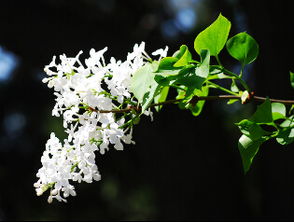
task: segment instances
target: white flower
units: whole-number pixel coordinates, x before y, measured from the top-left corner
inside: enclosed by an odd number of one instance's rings
[[[167,56],[168,46],[166,46],[165,49],[158,49],[151,54],[154,56],[160,55],[158,56],[160,56],[159,60],[162,58]]]
[[[52,132],[46,144],[46,148],[41,159],[42,167],[38,170],[37,175],[38,180],[34,185],[38,196],[49,190],[48,202],[51,203],[55,199],[59,201],[66,202],[67,197],[76,195],[75,187],[72,183],[76,181],[90,183],[101,179],[95,160],[95,151],[103,154],[112,147],[117,150],[124,150],[124,144],[132,144],[136,143],[132,139],[132,125],[125,125],[127,121],[135,117],[133,113],[119,114],[111,111],[116,110],[129,105],[127,101],[132,101],[132,103],[136,103],[130,90],[130,83],[133,74],[151,59],[145,51],[145,44],[143,41],[140,45],[135,44],[132,52],[128,54],[125,61],[116,60],[112,57],[109,64],[105,63],[104,53],[107,51],[107,47],[99,51],[92,49],[89,51],[90,57],[82,63],[78,57],[82,54],[81,50],[76,57],[68,57],[64,54],[59,56],[60,63],[57,63],[55,55],[51,62],[44,69],[48,76],[42,80],[49,88],[53,88],[56,103],[52,111],[53,116],[63,116],[63,125],[68,136],[62,143]],[[160,57],[165,57],[168,49],[168,47],[155,51],[152,55],[160,55]],[[144,111],[144,114],[152,117],[152,111],[149,109]]]

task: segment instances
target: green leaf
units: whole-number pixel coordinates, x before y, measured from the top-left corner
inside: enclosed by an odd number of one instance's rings
[[[239,99],[231,99],[226,103],[229,105],[233,104],[234,103],[239,101]]]
[[[290,127],[294,127],[294,115],[292,116],[291,116],[279,125],[282,127],[285,128]]]
[[[241,62],[241,63],[243,67],[248,64],[252,63],[257,57],[259,52],[259,47],[256,41],[250,35],[245,32],[243,32],[234,36],[227,41],[226,46],[227,49],[230,55],[234,58]]]
[[[269,99],[267,98],[265,102],[258,106],[256,111],[253,115],[249,120],[253,122],[260,123],[271,123],[273,122],[272,113],[271,103]]]
[[[266,135],[269,135],[270,133],[264,130],[257,124],[256,123],[246,119],[243,120],[236,124],[244,135],[245,135],[254,141],[259,139]]]
[[[271,104],[272,108],[272,117],[274,121],[280,119],[285,119],[286,117],[285,118],[286,114],[286,108],[284,104],[280,103],[273,103]]]
[[[242,135],[239,140],[238,145],[239,150],[241,157],[243,165],[244,172],[247,173],[248,171],[249,170],[254,158],[258,152],[261,144],[267,140],[265,139],[260,139],[255,141],[245,135]]]
[[[231,22],[226,18],[220,14],[216,20],[208,27],[205,30],[198,34],[198,35],[195,39],[194,43],[194,47],[197,53],[200,54],[202,49],[203,50],[205,49],[209,50],[211,55],[216,57],[223,48],[227,40],[230,30],[231,26]]]
[[[294,88],[294,73],[292,72],[290,72],[290,82],[292,87]]]
[[[188,49],[189,48],[185,45],[182,45],[180,48],[180,52],[177,58],[178,58],[178,61],[172,66],[177,67],[181,67],[186,65],[192,60],[192,56]],[[182,52],[184,53],[181,53]]]
[[[136,71],[131,79],[131,85],[130,87],[131,91],[141,104],[143,101],[144,96],[146,101],[146,94],[150,93],[150,89],[152,88],[152,89],[156,88],[158,84],[157,83],[154,79],[155,74],[154,71],[158,69],[158,62],[148,63]]]
[[[205,79],[197,76],[195,72],[195,67],[191,67],[193,68],[189,68],[181,70],[174,84],[178,85],[182,85],[187,87],[186,93],[186,97],[191,95],[193,93],[194,89],[200,89]]]
[[[233,79],[232,78],[231,91],[235,92],[239,92],[239,89],[237,85],[235,80]]]
[[[190,97],[186,97],[187,86],[186,88],[185,86],[184,90],[177,89],[178,94],[176,98],[178,100],[183,100],[178,103],[178,107],[181,109],[185,109],[189,107],[189,103],[188,102],[192,97],[193,96],[191,93]]]
[[[200,56],[201,60],[201,62],[199,66],[197,67],[196,72],[196,76],[206,79],[208,77],[210,69],[209,70],[210,66],[209,68],[210,60],[210,54],[209,50],[201,50]]]
[[[201,113],[205,103],[205,100],[200,100],[202,101],[197,101],[196,104],[191,104],[189,107],[193,115],[196,116],[200,115],[200,113]],[[209,92],[209,87],[205,86],[203,86],[201,90],[197,89],[194,90],[194,94],[198,96],[207,96]]]
[[[155,81],[154,82],[151,86],[149,90],[150,91],[146,93],[143,98],[142,105],[142,109],[141,111],[142,113],[147,109],[154,99],[155,96],[159,93],[160,87]]]
[[[169,87],[163,87],[158,95],[154,97],[154,103],[158,103],[165,102],[169,91]],[[159,110],[163,107],[161,106],[155,106],[156,111],[161,111]]]
[[[282,145],[287,145],[293,142],[294,140],[294,127],[292,128],[285,128],[280,130],[279,133],[276,138],[277,142],[281,144]]]
[[[157,68],[156,72],[159,73],[165,72],[173,74],[178,73],[179,68],[178,67],[174,67],[174,65],[178,60],[178,58],[172,57],[166,57],[162,59],[161,59],[159,63],[158,70]]]

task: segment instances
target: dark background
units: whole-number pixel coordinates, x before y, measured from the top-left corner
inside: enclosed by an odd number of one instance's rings
[[[0,220],[170,220],[294,220],[294,155],[293,144],[286,147],[280,146],[270,141],[263,145],[248,174],[244,175],[237,147],[237,143],[240,133],[234,123],[251,115],[254,111],[255,104],[226,106],[224,102],[213,102],[207,103],[200,117],[195,118],[187,111],[180,110],[175,106],[165,106],[160,113],[155,114],[153,123],[149,118],[143,118],[139,125],[135,127],[134,138],[136,145],[129,146],[122,152],[111,150],[103,156],[97,155],[97,164],[102,175],[102,181],[91,184],[76,184],[77,196],[68,198],[68,204],[56,202],[50,205],[46,202],[47,194],[37,198],[32,184],[37,180],[35,174],[41,166],[40,159],[51,131],[55,131],[59,137],[63,136],[62,119],[50,116],[54,103],[53,91],[40,81],[44,76],[43,67],[51,62],[52,56],[64,53],[68,56],[74,56],[82,49],[86,57],[91,48],[100,49],[109,46],[108,56],[124,59],[135,43],[146,42],[147,51],[151,52],[158,48],[170,46],[170,55],[182,44],[187,44],[192,52],[194,37],[221,13],[232,21],[231,36],[241,31],[246,31],[256,39],[260,46],[260,54],[258,60],[246,70],[245,77],[257,95],[276,98],[293,99],[293,91],[289,83],[289,70],[294,70],[293,54],[294,48],[293,37],[294,31],[293,11],[289,1],[193,0],[71,0],[47,0],[31,1],[1,0],[0,5],[0,210]],[[238,69],[237,63],[224,51],[220,55],[225,65],[231,69]]]

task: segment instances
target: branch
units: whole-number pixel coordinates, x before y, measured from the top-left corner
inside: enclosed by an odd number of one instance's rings
[[[198,101],[203,100],[207,101],[216,100],[238,99],[241,100],[241,96],[231,95],[217,95],[215,96],[195,96],[191,99],[190,103],[195,103]],[[130,112],[133,110],[138,112],[141,111],[141,107],[132,106],[130,106],[124,109],[104,110],[98,110],[91,107],[88,107],[91,111],[99,113],[125,113]],[[152,104],[149,107],[149,108],[157,106],[165,105],[170,104],[174,104],[178,103],[182,101],[182,99],[177,99],[179,100],[173,99],[175,100],[166,100],[168,101]],[[274,99],[269,98],[270,102],[275,102],[282,103],[288,105],[294,105],[294,100],[290,100]],[[256,96],[253,95],[250,99],[250,101],[258,101],[262,102],[266,100],[268,98],[264,97]]]

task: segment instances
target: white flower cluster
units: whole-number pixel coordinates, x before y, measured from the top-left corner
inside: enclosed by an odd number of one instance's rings
[[[111,110],[118,110],[126,106],[130,103],[136,103],[132,98],[132,94],[130,91],[130,83],[132,74],[146,63],[150,58],[145,51],[145,43],[143,42],[139,45],[135,45],[132,53],[128,53],[126,61],[118,61],[112,57],[109,64],[105,64],[104,54],[107,50],[107,48],[97,51],[91,49],[89,58],[84,60],[84,66],[79,59],[81,52],[75,58],[69,58],[64,55],[59,55],[60,63],[56,64],[56,56],[54,56],[52,61],[49,65],[45,66],[45,71],[49,77],[42,80],[48,84],[48,88],[54,88],[56,99],[56,103],[52,113],[53,116],[63,116],[63,125],[68,136],[62,144],[53,132],[51,133],[50,138],[47,142],[45,150],[41,159],[42,166],[37,173],[38,180],[34,185],[37,195],[42,195],[47,189],[51,190],[47,201],[50,203],[55,199],[66,202],[66,199],[69,195],[76,196],[75,188],[69,181],[83,181],[90,183],[94,180],[98,181],[101,177],[95,162],[95,151],[99,151],[102,154],[112,146],[117,150],[123,150],[123,142],[127,144],[134,143],[132,140],[132,125],[126,125],[126,118],[132,118],[132,112],[125,115],[119,115]],[[155,51],[152,55],[166,56],[168,47]],[[146,114],[150,114],[150,110]]]

